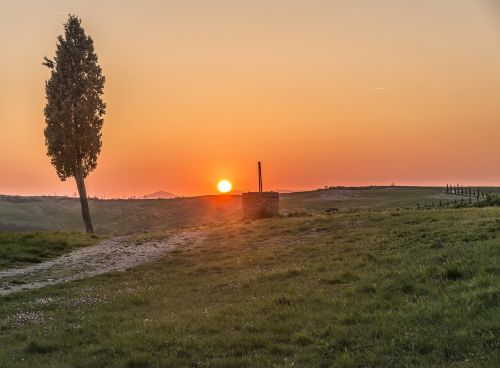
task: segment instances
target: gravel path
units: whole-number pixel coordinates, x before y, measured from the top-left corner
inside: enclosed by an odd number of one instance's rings
[[[81,279],[113,271],[123,271],[136,266],[156,260],[177,247],[197,242],[202,235],[198,230],[174,235],[166,239],[150,241],[139,244],[135,244],[126,237],[118,237],[103,241],[96,245],[78,249],[70,253],[51,260],[24,268],[12,269],[0,271],[0,295],[6,295],[14,292],[39,288],[49,285]]]

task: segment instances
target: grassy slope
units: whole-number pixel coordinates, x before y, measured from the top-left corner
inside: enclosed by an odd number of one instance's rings
[[[500,209],[400,211],[273,219],[228,225],[214,229],[198,248],[180,250],[159,262],[124,273],[107,275],[79,282],[3,297],[0,304],[0,367],[44,367],[52,365],[82,367],[139,367],[162,366],[189,367],[253,367],[257,366],[302,367],[430,366],[491,367],[499,365],[500,303],[499,267]]]
[[[212,223],[218,221],[236,217],[241,215],[241,198],[234,196],[206,196],[204,197],[163,200],[90,200],[90,209],[96,231],[100,233],[134,233],[146,230],[151,230]],[[0,230],[27,230],[84,231],[79,200],[67,198],[44,198],[13,200],[0,198]]]
[[[96,236],[79,233],[46,233],[42,232],[34,233],[26,233],[0,232],[0,270],[32,263],[38,263],[51,258],[59,256],[76,248],[94,244],[99,240]]]
[[[281,196],[281,206],[288,210],[323,211],[328,208],[337,208],[341,209],[350,208],[375,209],[398,208],[404,208],[408,207],[415,208],[419,205],[433,202],[437,207],[440,200],[444,202],[462,198],[461,197],[446,195],[444,188],[430,187],[376,187],[370,188],[322,190],[296,193]]]
[[[212,223],[224,220],[234,220],[241,217],[241,198],[237,196],[206,196],[202,197],[166,200],[147,200],[89,201],[96,231],[103,233],[130,233],[142,231]],[[281,195],[281,204],[282,212],[300,211],[321,212],[330,207],[345,208],[373,208],[416,207],[417,203],[421,203],[457,198],[443,194],[443,188],[410,188],[396,187],[390,188],[325,190]],[[50,199],[20,199],[16,200],[0,198],[0,230],[26,230],[81,231],[83,226],[79,201],[75,199],[54,198]]]

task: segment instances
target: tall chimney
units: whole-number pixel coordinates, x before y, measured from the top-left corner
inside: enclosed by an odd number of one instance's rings
[[[259,160],[258,164],[258,168],[259,184],[259,192],[261,192],[263,191],[262,176],[261,163]]]

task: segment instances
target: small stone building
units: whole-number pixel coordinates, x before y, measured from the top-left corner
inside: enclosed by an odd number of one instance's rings
[[[249,192],[242,194],[242,203],[244,216],[248,218],[257,218],[270,217],[274,216],[279,215],[279,192]]]

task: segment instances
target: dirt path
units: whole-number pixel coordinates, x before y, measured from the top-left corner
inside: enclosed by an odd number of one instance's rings
[[[177,247],[194,243],[200,240],[202,235],[200,231],[191,231],[174,235],[166,239],[149,241],[138,245],[126,237],[118,237],[103,241],[96,245],[78,249],[70,253],[46,262],[23,268],[0,271],[0,295],[6,295],[14,292],[39,288],[49,285],[81,279],[113,271],[121,271],[156,260]]]

